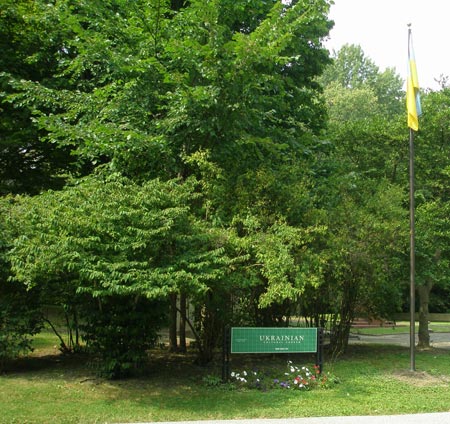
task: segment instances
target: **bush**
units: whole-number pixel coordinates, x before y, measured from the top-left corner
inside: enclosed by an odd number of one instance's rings
[[[14,359],[25,353],[32,351],[31,338],[42,329],[43,318],[37,303],[37,296],[31,291],[26,291],[22,285],[11,283],[2,282],[0,285],[0,371],[3,370],[7,361]]]
[[[107,378],[122,378],[130,376],[134,370],[141,368],[147,361],[147,351],[156,344],[160,327],[166,310],[161,303],[141,298],[121,296],[115,297],[105,297],[98,301],[92,300],[91,309],[84,310],[85,322],[82,328],[88,351],[96,356],[95,364],[100,375]]]

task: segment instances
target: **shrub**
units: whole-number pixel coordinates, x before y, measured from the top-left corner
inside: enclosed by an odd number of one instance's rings
[[[122,378],[130,376],[134,370],[141,368],[148,362],[147,350],[155,345],[158,337],[157,333],[164,317],[165,310],[160,303],[141,298],[123,296],[111,297],[103,297],[99,302],[92,302],[90,311],[84,311],[85,323],[82,327],[89,352],[95,355],[97,359],[94,363],[99,375],[108,378]]]
[[[34,293],[26,291],[23,286],[12,283],[1,282],[0,287],[0,371],[3,370],[7,361],[14,359],[25,353],[32,351],[31,339],[33,335],[39,332],[43,324],[42,316],[37,304],[37,298]]]

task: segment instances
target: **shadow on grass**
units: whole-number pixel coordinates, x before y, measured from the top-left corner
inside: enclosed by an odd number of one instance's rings
[[[195,363],[195,352],[189,352],[185,354],[177,354],[161,349],[155,349],[149,352],[149,362],[137,368],[136,372],[128,379],[110,381],[110,383],[116,382],[124,387],[139,382],[149,381],[156,386],[166,387],[184,385],[197,385],[203,381],[205,377],[212,376],[221,377],[222,373],[221,353],[217,352],[216,359],[204,367]],[[49,355],[34,355],[17,359],[6,364],[3,374],[13,378],[16,374],[22,377],[28,375],[42,379],[53,379],[56,375],[80,381],[89,380],[100,382],[108,380],[97,377],[92,358],[87,354],[59,354]],[[347,351],[332,360],[330,356],[325,350],[324,365],[324,371],[329,372],[346,364],[357,366],[391,369],[407,367],[410,351],[408,347],[378,344],[353,344],[348,346]],[[287,361],[291,361],[298,366],[312,367],[315,362],[315,355],[307,354],[237,354],[231,356],[230,371],[270,369],[282,369],[286,367]],[[437,359],[448,356],[448,350],[435,348],[417,353],[419,360],[421,355],[432,356]]]
[[[75,374],[89,368],[89,359],[88,355],[80,354],[66,354],[57,353],[53,354],[36,356],[29,356],[23,357],[7,362],[2,373],[5,375],[12,375],[16,374],[20,375],[29,374],[33,374],[40,373],[44,379],[46,375],[51,379],[55,373],[65,371]]]
[[[174,354],[158,348],[149,352],[149,361],[134,378],[110,381],[96,377],[94,370],[89,367],[89,355],[52,355],[23,358],[14,362],[2,380],[4,393],[3,399],[9,402],[10,416],[22,423],[17,417],[34,417],[34,422],[48,422],[49,413],[53,414],[57,404],[62,418],[53,422],[121,422],[176,421],[205,419],[274,418],[301,416],[367,414],[378,408],[378,413],[408,413],[416,411],[412,406],[420,396],[424,396],[417,410],[427,410],[440,401],[436,409],[448,408],[448,381],[442,377],[450,377],[450,361],[448,351],[436,349],[418,353],[418,362],[424,371],[416,375],[408,374],[409,349],[401,346],[389,345],[350,345],[347,352],[332,363],[325,357],[325,372],[330,372],[341,380],[329,390],[314,390],[307,392],[277,389],[264,392],[257,390],[238,389],[234,386],[218,384],[213,386],[206,384],[205,377],[221,376],[221,355],[218,351],[216,360],[204,367],[195,364],[195,351],[185,354]],[[314,355],[280,355],[232,355],[231,370],[272,368],[285,369],[287,360],[291,360],[298,366],[314,364]],[[44,406],[48,409],[41,411],[41,419],[37,418],[36,411]],[[399,394],[403,395],[394,406],[392,399],[397,399]]]

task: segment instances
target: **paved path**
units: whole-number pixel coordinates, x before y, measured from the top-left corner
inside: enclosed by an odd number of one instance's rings
[[[403,415],[379,416],[358,416],[302,418],[286,419],[262,419],[240,420],[198,421],[172,422],[160,422],[157,424],[450,424],[450,412],[445,413],[435,413],[425,414]]]
[[[410,333],[398,333],[400,334],[382,335],[362,335],[354,336],[350,337],[349,342],[350,344],[359,343],[368,344],[368,343],[391,344],[399,345],[404,346],[409,346],[410,342]],[[439,348],[450,349],[450,333],[442,333],[436,332],[430,334],[430,343],[432,347]],[[416,344],[418,340],[416,333]]]

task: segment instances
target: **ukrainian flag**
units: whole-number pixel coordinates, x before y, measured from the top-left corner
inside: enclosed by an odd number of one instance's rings
[[[409,29],[408,46],[408,64],[407,87],[406,99],[407,107],[407,113],[408,127],[417,132],[419,127],[418,121],[418,117],[422,114],[419,90],[419,86],[414,52],[412,42],[411,29]]]

